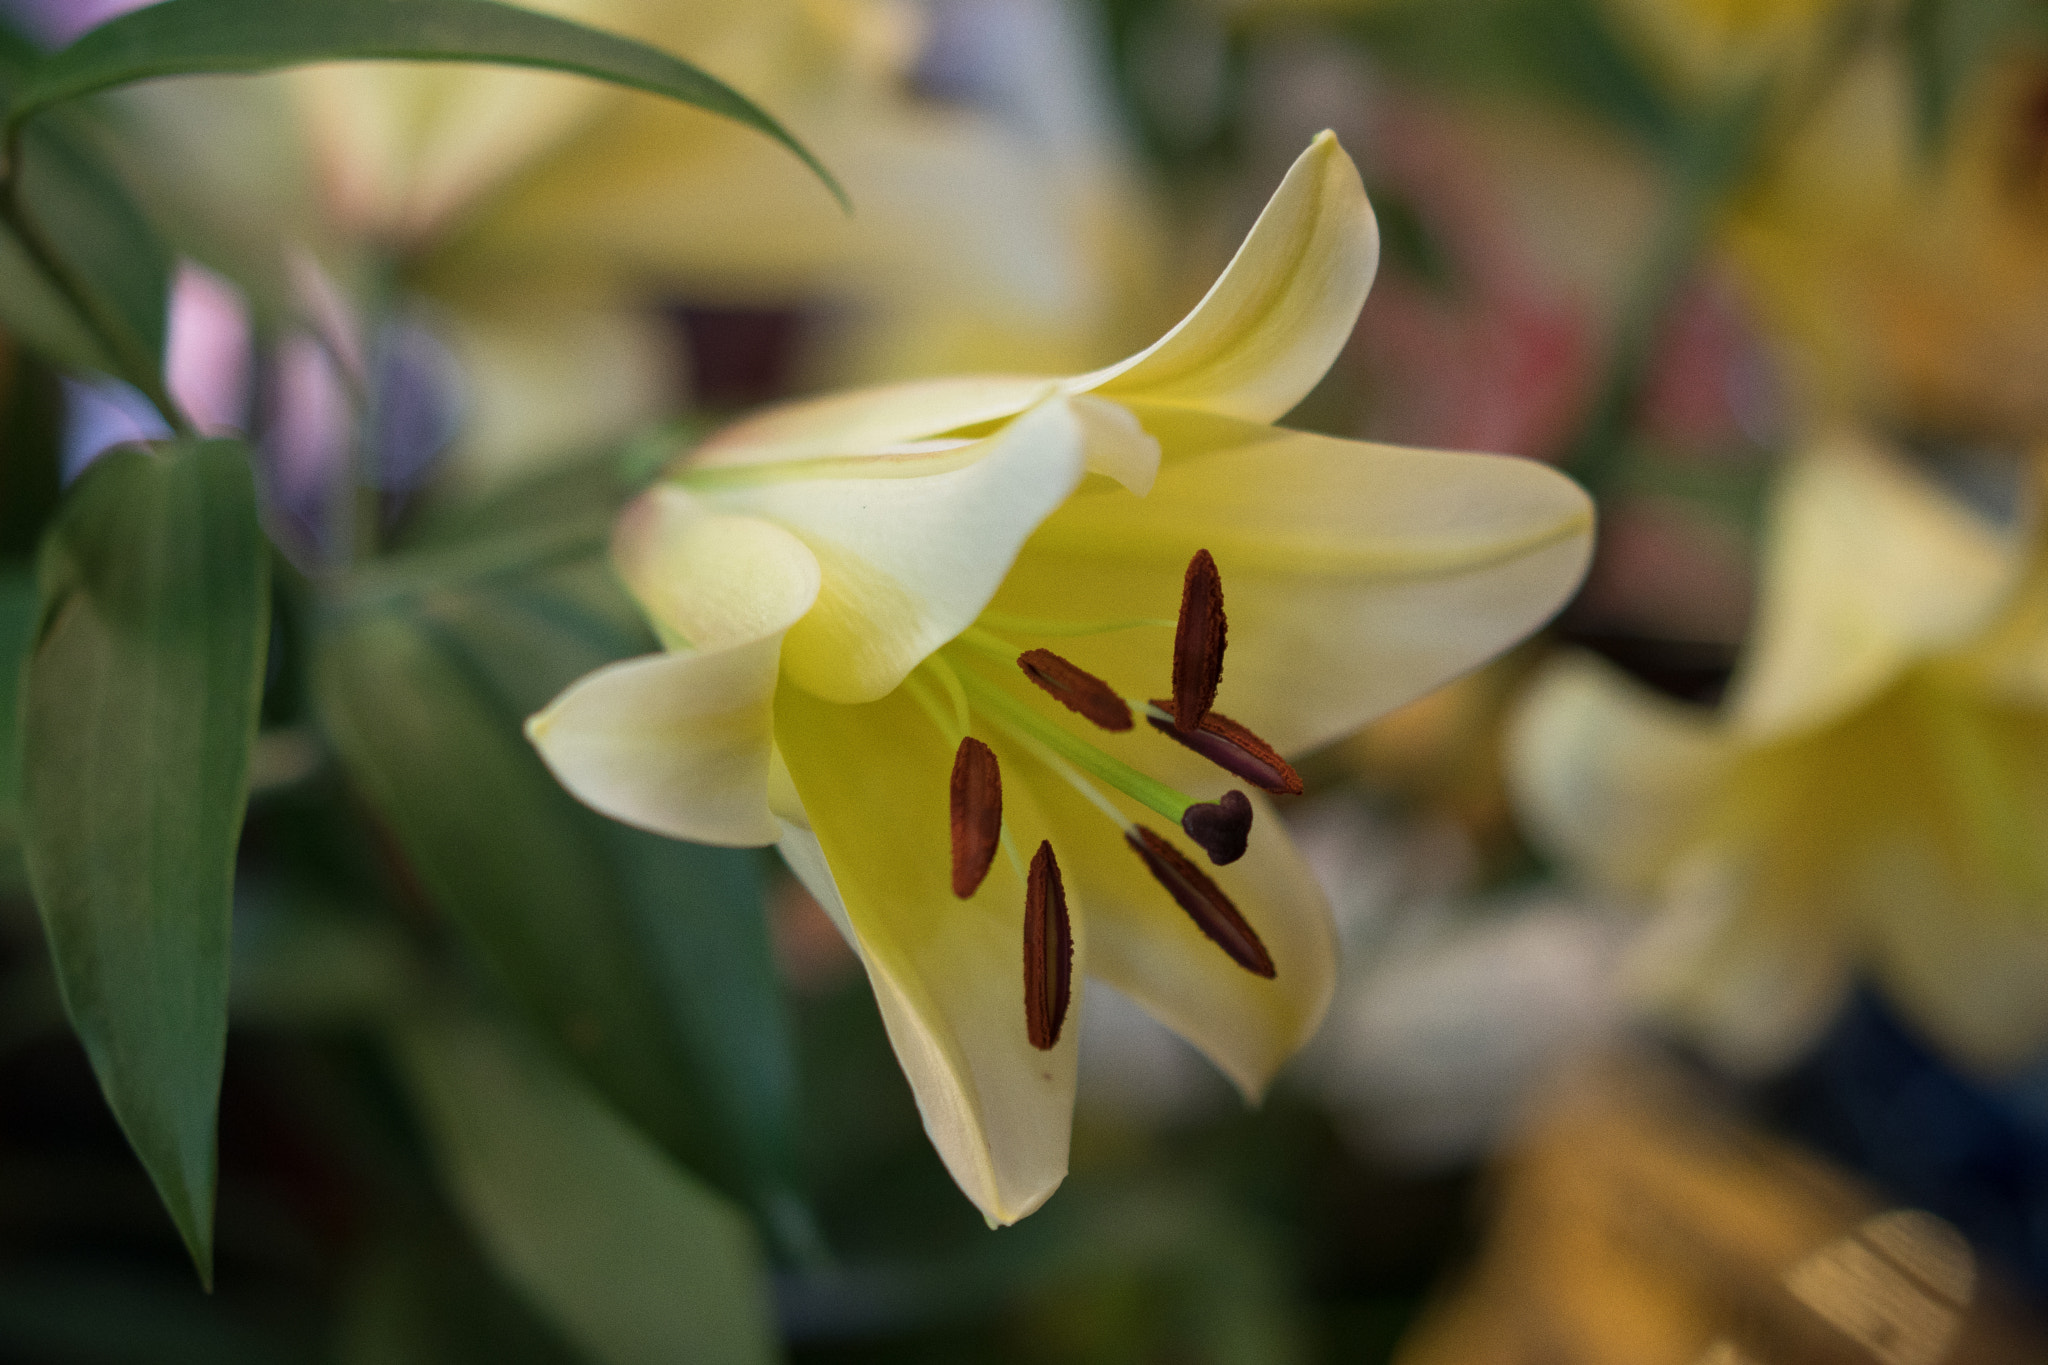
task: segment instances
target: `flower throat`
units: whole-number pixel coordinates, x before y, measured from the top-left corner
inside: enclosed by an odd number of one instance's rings
[[[1221,888],[1163,834],[1127,818],[1096,784],[1110,787],[1173,822],[1218,866],[1234,862],[1247,850],[1254,809],[1243,792],[1231,789],[1214,801],[1198,801],[1120,760],[970,668],[956,669],[936,654],[925,669],[938,689],[916,674],[908,681],[912,695],[958,742],[948,791],[953,893],[962,900],[976,893],[1002,847],[1024,881],[1023,959],[1027,1037],[1036,1048],[1051,1049],[1058,1041],[1072,995],[1072,928],[1058,862],[1049,840],[1040,843],[1026,871],[1003,826],[1001,768],[990,746],[967,732],[976,716],[1059,775],[1119,829],[1127,846],[1201,932],[1244,970],[1271,980],[1276,965],[1256,932]],[[1303,782],[1286,760],[1249,728],[1213,710],[1228,635],[1220,575],[1209,551],[1199,550],[1188,564],[1175,631],[1171,695],[1136,708],[1101,679],[1045,647],[1018,649],[993,627],[1040,635],[1092,633],[1167,622],[1137,621],[1090,627],[1014,620],[989,613],[956,642],[979,653],[1011,660],[1033,684],[1090,724],[1114,734],[1131,731],[1140,712],[1150,727],[1244,781],[1274,794],[1300,794]]]

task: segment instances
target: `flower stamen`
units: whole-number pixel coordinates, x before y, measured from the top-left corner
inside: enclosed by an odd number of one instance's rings
[[[995,754],[985,743],[969,735],[959,742],[950,782],[951,881],[954,894],[962,900],[971,897],[985,879],[1000,841],[1002,826],[1002,797],[1000,771]]]
[[[1209,551],[1200,548],[1191,559],[1184,576],[1183,593],[1175,634],[1172,674],[1174,724],[1183,732],[1194,731],[1213,704],[1221,676],[1227,631],[1219,572]]]
[[[1227,771],[1274,795],[1301,795],[1304,783],[1294,768],[1263,739],[1243,725],[1213,710],[1206,713],[1193,731],[1179,729],[1167,700],[1154,698],[1148,705],[1144,715],[1152,727]]]
[[[1061,874],[1049,841],[1042,841],[1032,860],[1027,878],[1023,938],[1024,995],[1027,1035],[1034,1048],[1044,1051],[1055,1047],[1071,1000],[1072,960],[1073,951],[1071,925]]]
[[[1035,647],[1018,655],[1016,663],[1029,679],[1068,708],[1102,729],[1113,732],[1124,732],[1133,728],[1134,723],[1130,706],[1107,683],[1049,650]]]
[[[1276,977],[1276,966],[1261,940],[1223,891],[1162,836],[1143,826],[1133,826],[1126,834],[1127,841],[1144,862],[1151,873],[1195,923],[1196,927],[1241,967],[1267,980]]]

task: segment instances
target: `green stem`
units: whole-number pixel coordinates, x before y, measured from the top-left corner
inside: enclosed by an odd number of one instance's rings
[[[0,218],[10,228],[37,270],[67,303],[113,363],[119,377],[142,393],[180,437],[192,438],[200,433],[164,385],[159,359],[125,325],[85,279],[76,272],[51,243],[23,200],[20,175],[24,149],[19,126],[8,130],[5,169],[0,174]]]

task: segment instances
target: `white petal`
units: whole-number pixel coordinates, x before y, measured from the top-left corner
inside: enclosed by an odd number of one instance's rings
[[[1123,405],[1082,394],[1068,401],[1082,425],[1087,450],[1086,465],[1088,472],[1111,478],[1139,497],[1147,496],[1154,483],[1162,460],[1159,442],[1145,431],[1135,415]]]
[[[1226,270],[1192,312],[1150,348],[1116,365],[1067,382],[1070,392],[1098,392],[1107,397],[1189,408],[1256,421],[1275,421],[1296,405],[1320,380],[1350,336],[1376,270],[1379,246],[1376,222],[1356,170],[1332,133],[1325,132],[1297,159]]]
[[[1686,838],[1694,836],[1737,756],[1737,747],[1708,711],[1659,697],[1594,657],[1568,653],[1550,661],[1532,682],[1514,714],[1507,739],[1508,778],[1518,814],[1538,843],[1609,886],[1647,894],[1655,885]]]
[[[963,376],[870,387],[775,406],[725,428],[698,447],[685,462],[691,470],[868,454],[889,450],[1020,413],[1054,392],[1057,380],[1024,376]]]
[[[558,779],[579,799],[614,818],[672,837],[728,846],[774,843],[780,831],[771,810],[773,704],[785,631],[813,605],[821,581],[816,561],[796,538],[766,523],[709,514],[690,500],[661,494],[641,504],[624,535],[630,572],[668,633],[692,633],[710,644],[619,662],[581,678],[527,723],[527,734]]]
[[[1025,539],[1072,491],[1083,475],[1083,432],[1068,403],[1045,403],[982,441],[961,450],[876,463],[871,474],[735,482],[705,496],[723,508],[772,520],[799,536],[817,557],[824,575],[816,606],[788,633],[783,666],[795,683],[828,700],[851,704],[885,697],[924,657],[972,623],[1001,583]]]
[[[583,802],[613,818],[670,837],[728,846],[756,846],[775,842],[780,832],[769,807],[770,748],[779,636],[707,653],[685,650],[621,661],[581,678],[527,723],[527,734],[560,782]]]
[[[671,645],[711,650],[781,632],[808,609],[819,594],[820,571],[816,556],[791,532],[758,518],[724,514],[680,487],[665,483],[651,489],[629,505],[616,524],[612,544],[613,561],[628,587]]]
[[[902,692],[868,706],[847,709],[789,690],[778,703],[780,741],[813,828],[783,827],[784,855],[855,945],[869,975],[893,1047],[914,1092],[929,1137],[957,1183],[992,1222],[1010,1223],[1034,1210],[1066,1175],[1085,946],[1083,921],[1075,916],[1075,996],[1058,1045],[1046,1052],[1031,1046],[1026,1033],[1021,965],[1024,889],[1018,871],[1000,855],[979,892],[964,902],[951,895],[947,788],[954,748]],[[1003,817],[1025,857],[1048,834],[1026,788],[1006,782]]]
[[[1196,549],[1209,548],[1223,576],[1230,645],[1217,706],[1287,753],[1325,743],[1475,666],[1534,630],[1561,606],[1581,578],[1590,548],[1592,509],[1582,490],[1547,466],[1507,457],[1422,451],[1348,441],[1178,410],[1136,409],[1168,454],[1152,492],[1142,500],[1116,488],[1077,493],[1033,537],[994,605],[1006,614],[1069,619],[1174,618],[1186,563]],[[1171,651],[1166,632],[1137,630],[1074,639],[1060,652],[1117,686],[1162,695]]]

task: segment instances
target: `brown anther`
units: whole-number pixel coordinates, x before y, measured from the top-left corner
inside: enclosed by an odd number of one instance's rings
[[[1172,676],[1173,704],[1170,709],[1177,727],[1184,732],[1194,731],[1213,704],[1222,673],[1227,631],[1220,575],[1208,550],[1198,550],[1187,567],[1175,637]]]
[[[1233,719],[1213,710],[1204,715],[1196,730],[1186,731],[1161,716],[1146,714],[1149,725],[1233,774],[1272,794],[1299,795],[1304,789],[1302,780],[1294,768],[1262,738]],[[1159,711],[1171,713],[1171,702],[1156,698],[1150,704]]]
[[[1227,791],[1217,802],[1191,804],[1182,814],[1181,823],[1184,832],[1204,849],[1214,865],[1227,865],[1242,857],[1246,850],[1254,813],[1248,799],[1241,791]]]
[[[1043,841],[1033,858],[1028,872],[1023,936],[1025,1013],[1028,1039],[1038,1050],[1049,1050],[1057,1044],[1071,998],[1072,964],[1071,924],[1060,871],[1049,841]]]
[[[1134,721],[1129,705],[1105,682],[1049,650],[1036,648],[1020,654],[1017,662],[1027,677],[1068,708],[1103,729],[1116,733],[1133,729]]]
[[[1270,979],[1276,976],[1276,967],[1261,940],[1222,890],[1163,837],[1143,826],[1134,826],[1126,835],[1127,841],[1144,861],[1150,872],[1210,940],[1218,945],[1235,963],[1258,976]]]
[[[972,896],[986,876],[1000,840],[1002,804],[1000,771],[995,755],[985,743],[970,736],[962,739],[957,750],[950,783],[951,876],[953,893],[962,900]]]

